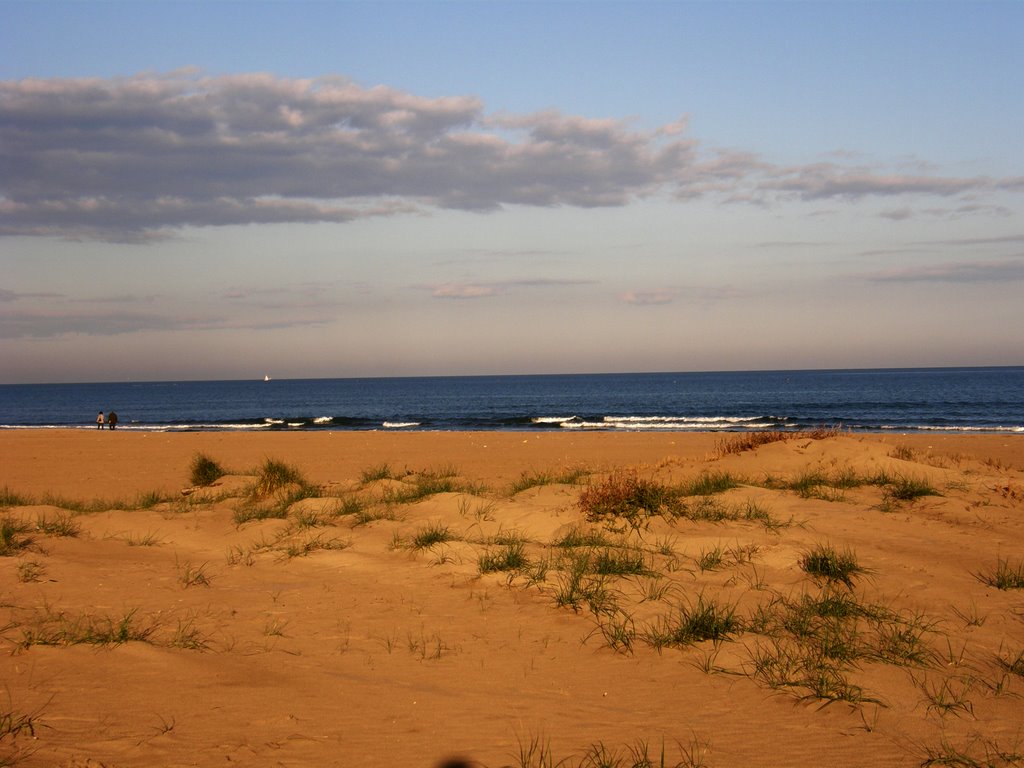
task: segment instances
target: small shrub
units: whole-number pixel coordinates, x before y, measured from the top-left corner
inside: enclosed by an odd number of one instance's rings
[[[190,481],[193,486],[207,486],[211,485],[227,473],[218,462],[203,453],[197,453],[193,458],[190,465]]]
[[[577,503],[589,522],[608,522],[623,518],[632,528],[642,528],[650,517],[660,515],[677,515],[681,508],[678,491],[652,480],[640,478],[636,472],[616,472],[603,480],[584,489]]]

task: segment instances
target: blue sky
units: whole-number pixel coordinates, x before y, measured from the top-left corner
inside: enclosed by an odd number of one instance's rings
[[[1024,364],[1024,99],[1024,3],[664,2],[0,2],[0,382],[444,374]]]

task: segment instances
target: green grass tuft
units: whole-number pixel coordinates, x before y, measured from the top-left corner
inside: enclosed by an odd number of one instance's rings
[[[416,550],[428,549],[436,545],[460,539],[457,535],[451,531],[449,527],[440,523],[434,523],[426,526],[417,531],[413,536],[410,542],[410,547]]]
[[[495,550],[487,549],[478,559],[478,569],[481,574],[497,572],[515,572],[524,570],[531,565],[526,553],[524,541],[519,540],[506,543]]]
[[[676,612],[670,616],[661,618],[657,624],[649,626],[643,633],[644,639],[655,648],[660,650],[665,647],[680,647],[708,640],[719,642],[743,631],[743,622],[736,613],[736,606],[705,599],[704,594],[699,594],[695,602],[679,605]]]
[[[45,535],[60,537],[77,537],[81,531],[80,525],[76,522],[72,516],[62,512],[51,518],[46,518],[40,517],[36,522],[36,530]]]
[[[1019,562],[1015,567],[1011,565],[1008,559],[998,557],[996,566],[991,570],[974,574],[981,582],[1001,590],[1024,589],[1024,561]]]
[[[310,486],[298,469],[282,462],[268,458],[257,471],[257,479],[251,493],[255,498],[263,499],[290,485],[305,487]]]
[[[1,515],[0,520],[0,556],[11,556],[29,547],[33,542],[32,538],[24,535],[31,529],[28,524],[9,515]]]
[[[5,485],[0,491],[0,508],[4,508],[24,506],[29,506],[35,502],[31,497],[15,492]]]
[[[382,464],[364,469],[361,473],[361,482],[365,485],[377,481],[393,479],[396,478],[387,462]]]
[[[717,471],[719,472],[704,472],[695,478],[682,484],[679,488],[679,493],[684,496],[709,496],[727,491],[740,486],[741,482],[729,473]]]
[[[218,462],[203,453],[197,453],[193,458],[190,465],[190,481],[193,486],[207,486],[211,485],[227,473]]]
[[[840,582],[852,589],[854,578],[867,573],[867,570],[859,565],[855,555],[850,549],[845,548],[840,552],[830,545],[823,545],[819,544],[802,556],[800,562],[800,567],[807,573],[814,578],[831,583]]]
[[[885,493],[887,499],[899,501],[912,501],[925,496],[934,496],[941,495],[928,481],[922,478],[917,478],[898,476],[889,483]]]

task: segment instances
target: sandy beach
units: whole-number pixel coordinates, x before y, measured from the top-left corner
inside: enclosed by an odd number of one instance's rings
[[[807,434],[745,448],[739,435],[662,433],[160,433],[84,430],[0,431],[0,638],[0,766],[436,766],[454,758],[482,766],[820,766],[1020,765],[1024,760],[1024,465],[1024,438],[1013,436]],[[195,482],[193,468],[201,455],[225,473],[206,485]]]

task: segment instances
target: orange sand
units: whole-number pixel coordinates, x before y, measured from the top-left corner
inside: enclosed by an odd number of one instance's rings
[[[0,519],[30,527],[73,514],[77,537],[27,530],[15,537],[28,544],[0,558],[0,716],[29,717],[35,728],[0,738],[0,757],[25,766],[433,766],[454,755],[492,767],[520,764],[520,750],[541,742],[575,767],[594,743],[624,755],[645,741],[656,764],[663,744],[669,764],[718,766],[916,766],[960,752],[994,766],[1024,755],[1024,677],[1007,666],[1024,651],[1024,590],[997,590],[978,579],[1003,557],[1014,567],[1024,560],[1024,441],[1020,437],[861,435],[787,441],[716,459],[720,435],[465,433],[180,434],[76,431],[0,432],[0,486],[26,498],[0,510]],[[845,678],[862,700],[826,702],[795,686],[772,687],[755,674],[757,654],[772,645],[771,635],[746,631],[716,646],[712,641],[658,650],[642,638],[699,596],[734,606],[745,622],[775,599],[822,592],[798,563],[818,543],[849,549],[870,573],[853,582],[856,599],[917,623],[926,659],[900,665],[863,657],[845,667]],[[656,575],[607,578],[615,608],[558,607],[554,597],[566,584],[565,553],[551,543],[585,518],[576,501],[586,485],[626,467],[665,483],[681,483],[706,471],[731,473],[746,483],[712,498],[733,511],[754,503],[785,526],[772,531],[754,521],[651,520],[648,527],[611,540],[641,548]],[[291,507],[288,518],[235,523],[251,471],[268,457],[293,465],[320,490]],[[881,471],[926,480],[942,494],[891,504],[877,486],[824,491],[811,498],[765,486],[765,478],[794,478],[811,469],[867,475]],[[377,500],[390,489],[407,488],[422,471],[454,469],[464,490],[390,507],[390,518],[360,524],[352,515],[332,516],[344,498]],[[524,537],[531,562],[550,561],[546,577],[530,585],[525,575],[480,574],[479,556],[500,549],[494,537],[512,531]],[[125,619],[150,633],[145,640],[106,645],[61,643],[87,626]],[[213,457],[232,473],[213,488],[182,496],[196,452]],[[592,473],[578,485],[549,484],[510,495],[508,486],[521,475],[578,467]],[[428,527],[446,527],[459,539],[415,551],[411,539]],[[720,568],[701,571],[695,560],[718,547],[727,554]],[[363,471],[387,463],[397,479],[362,482]],[[68,513],[71,502],[97,500],[102,511]],[[138,509],[140,496],[154,491],[173,500]],[[616,624],[631,638],[631,650],[607,640]]]

